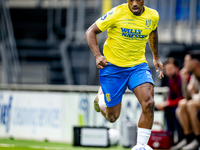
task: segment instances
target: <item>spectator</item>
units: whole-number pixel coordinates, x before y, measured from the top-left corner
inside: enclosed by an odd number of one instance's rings
[[[164,70],[166,75],[169,79],[168,84],[169,88],[169,92],[168,99],[161,103],[155,105],[155,110],[164,110],[165,118],[167,125],[167,130],[171,132],[171,138],[173,142],[174,140],[174,132],[176,128],[178,132],[178,141],[182,140],[183,136],[183,132],[181,127],[176,117],[175,113],[179,100],[183,99],[181,82],[181,78],[179,72],[179,65],[177,61],[173,58],[169,58],[165,61],[164,66]]]
[[[188,57],[188,62],[185,58],[185,61],[184,67],[181,71],[181,75],[183,83],[183,87],[187,87],[188,88],[183,88],[183,92],[187,94],[184,95],[186,95],[185,99],[181,100],[178,105],[178,109],[176,111],[177,116],[180,122],[184,132],[185,136],[183,140],[176,145],[171,148],[171,149],[176,150],[174,149],[193,150],[198,149],[200,145],[200,121],[198,118],[199,113],[200,109],[200,51],[192,51],[189,57],[187,54],[186,57]],[[191,71],[192,75],[190,81],[188,85],[186,83],[186,74],[189,74]]]

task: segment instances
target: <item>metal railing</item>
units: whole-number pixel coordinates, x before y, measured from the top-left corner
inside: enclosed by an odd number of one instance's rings
[[[198,43],[200,42],[200,25],[199,27],[200,19],[200,0],[145,0],[145,5],[151,8],[155,9],[159,12],[160,18],[158,29],[159,29],[159,34],[160,42],[169,43],[175,42],[189,44],[189,45],[193,44]],[[123,3],[127,2],[124,0],[113,0],[113,5],[116,6],[122,3]]]
[[[51,42],[56,39],[55,32],[56,30],[60,30],[66,37],[60,41],[59,49],[62,61],[62,65],[64,69],[64,73],[66,81],[66,84],[74,84],[73,74],[72,70],[72,66],[68,50],[68,46],[71,44],[81,45],[79,44],[87,44],[85,36],[85,32],[88,27],[96,20],[101,17],[102,5],[103,0],[28,0],[30,1],[22,0],[9,0],[9,4],[14,7],[14,2],[16,5],[16,2],[23,3],[24,8],[26,3],[28,8],[28,4],[31,4],[31,7],[35,7],[48,8],[47,30],[47,42]],[[152,8],[157,10],[160,16],[160,20],[158,25],[159,37],[159,42],[166,43],[172,43],[176,42],[184,44],[198,44],[200,41],[200,0],[145,0],[145,5]],[[8,66],[10,60],[4,56],[6,51],[2,51],[2,59],[4,63],[5,67],[4,68],[7,75],[3,75],[8,78],[10,74],[7,68],[12,68]],[[95,63],[92,55],[89,61],[93,62],[88,65],[89,66],[90,78],[97,75],[93,73],[96,66],[90,64]],[[66,22],[64,28],[61,24],[62,17],[61,9],[66,7],[66,16],[65,20]],[[103,44],[108,34],[104,33],[98,36],[98,42]],[[112,0],[113,7],[128,2],[125,0]],[[6,45],[1,44],[0,48],[3,49]],[[86,12],[91,9],[93,9],[91,13]],[[16,68],[15,70],[16,74],[17,72]],[[34,3],[29,3],[31,1]],[[2,4],[3,0],[1,0]],[[3,28],[3,26],[0,27]]]
[[[2,82],[5,83],[20,83],[20,77],[21,71],[18,55],[16,44],[13,31],[12,23],[10,15],[9,8],[8,8],[5,0],[0,0],[0,30],[1,34],[0,41],[0,47],[2,62],[3,69],[2,70]]]
[[[69,4],[69,6],[66,12],[67,13],[66,16],[67,16],[66,21],[65,35],[65,39],[61,42],[60,47],[60,49],[62,61],[66,83],[67,84],[74,84],[74,80],[72,76],[72,68],[69,56],[68,47],[70,43],[73,43],[73,39],[75,39],[74,42],[74,44],[79,45],[84,43],[85,44],[86,43],[85,34],[85,22],[88,22],[87,17],[85,17],[88,0],[69,0],[68,6]],[[94,11],[98,13],[98,6],[100,3],[100,1],[98,0],[93,0],[94,6]],[[94,19],[96,16],[96,14],[93,14],[91,19]],[[75,14],[75,8],[77,12]],[[89,67],[92,69],[93,69],[93,67]]]
[[[157,10],[159,12],[160,16],[159,26],[160,42],[175,42],[188,44],[199,43],[200,41],[200,4],[200,0],[145,0],[145,5]],[[103,0],[73,0],[74,4],[74,8],[78,7],[76,15],[75,17],[70,19],[75,19],[73,29],[76,42],[81,42],[85,41],[82,35],[84,34],[85,28],[83,27],[84,23],[90,21],[85,15],[85,12],[88,7],[93,8],[97,10],[93,16],[97,19],[100,17],[101,13],[96,13],[102,10],[101,4]],[[13,7],[17,6],[28,7],[48,7],[50,6],[56,8],[59,13],[59,7],[63,7],[71,9],[71,0],[28,0],[30,1],[22,0],[11,0],[7,2]],[[113,7],[123,3],[128,2],[125,0],[112,0]],[[49,25],[49,35],[52,36],[51,23]],[[56,17],[57,20],[60,20],[60,17]],[[52,13],[50,10],[49,14],[51,15]]]
[[[21,84],[0,84],[0,90],[5,90],[22,91],[41,91],[58,92],[86,92],[88,91],[96,93],[98,92],[100,86],[96,86],[82,85],[51,85],[47,84],[45,85],[43,84],[39,85]],[[154,87],[154,92],[158,94],[164,94],[164,95],[168,94],[169,90],[169,88],[167,87]],[[127,89],[126,92],[127,93],[132,93],[131,91]]]

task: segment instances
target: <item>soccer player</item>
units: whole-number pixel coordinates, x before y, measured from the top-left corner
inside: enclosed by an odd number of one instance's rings
[[[95,109],[97,112],[101,111],[102,115],[110,122],[115,122],[118,118],[120,114],[122,97],[127,87],[135,94],[142,107],[142,112],[138,124],[138,132],[137,145],[141,145],[146,146],[150,137],[154,114],[154,83],[152,78],[152,74],[147,64],[145,56],[145,49],[146,43],[148,40],[153,56],[153,63],[158,73],[160,67],[159,79],[163,78],[163,65],[159,59],[158,50],[158,41],[157,24],[159,20],[159,16],[156,10],[144,6],[144,0],[127,0],[127,3],[118,6],[114,8],[99,19],[92,25],[89,28],[86,33],[86,37],[89,45],[96,59],[96,64],[99,70],[100,82],[102,90],[100,89],[94,103]],[[105,31],[107,30],[108,36],[103,49],[104,56],[100,53],[96,35]]]

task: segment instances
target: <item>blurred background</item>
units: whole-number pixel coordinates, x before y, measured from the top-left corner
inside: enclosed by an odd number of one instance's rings
[[[1,9],[0,16],[0,48],[1,52],[0,67],[0,83],[35,84],[52,84],[85,85],[99,85],[98,71],[95,64],[95,60],[86,41],[85,32],[89,26],[99,18],[107,11],[113,7],[126,2],[126,0],[27,0],[0,0],[0,5]],[[200,0],[145,0],[145,5],[155,9],[159,12],[160,18],[158,27],[159,35],[159,54],[162,61],[169,56],[173,56],[182,64],[184,56],[189,49],[198,49],[200,40]],[[152,61],[152,55],[147,43],[146,55],[149,66],[153,73],[154,79],[157,86],[162,86],[163,83],[157,77]],[[107,36],[106,33],[98,35],[99,46],[102,51],[103,44]]]
[[[128,120],[136,123],[141,113],[141,106],[134,95],[129,93],[124,95],[122,112],[118,122],[111,124],[106,121],[101,115],[96,113],[93,108],[93,101],[96,96],[100,84],[95,59],[88,45],[85,37],[85,33],[88,27],[113,7],[127,2],[124,0],[0,0],[0,132],[0,138],[12,138],[56,141],[72,143],[73,126],[102,126],[116,129],[120,131],[123,121]],[[159,53],[162,63],[168,57],[174,57],[179,63],[182,68],[185,54],[190,50],[195,49],[200,49],[200,0],[145,0],[145,5],[155,9],[159,12],[160,20],[158,25],[159,39]],[[146,53],[146,57],[153,75],[153,78],[156,85],[155,92],[155,102],[163,102],[166,98],[168,88],[162,87],[167,85],[167,78],[160,80],[153,65],[153,59],[151,51],[147,42]],[[103,45],[107,37],[106,32],[97,36],[101,53],[103,50]],[[155,120],[164,124],[164,119],[163,112],[155,112]]]

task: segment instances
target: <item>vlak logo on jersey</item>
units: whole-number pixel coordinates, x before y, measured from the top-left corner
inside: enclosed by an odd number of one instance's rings
[[[151,23],[151,19],[146,19],[146,26],[149,27],[150,27]]]
[[[125,28],[121,28],[122,34],[122,36],[130,38],[145,38],[149,35],[142,35],[142,30],[132,29]]]
[[[13,97],[10,97],[9,102],[9,104],[8,105],[4,104],[1,104],[0,102],[0,125],[5,125],[6,127],[6,132],[8,132],[9,131],[10,123],[11,110],[12,98]]]
[[[105,15],[101,17],[101,20],[105,20],[107,16],[107,12]]]

